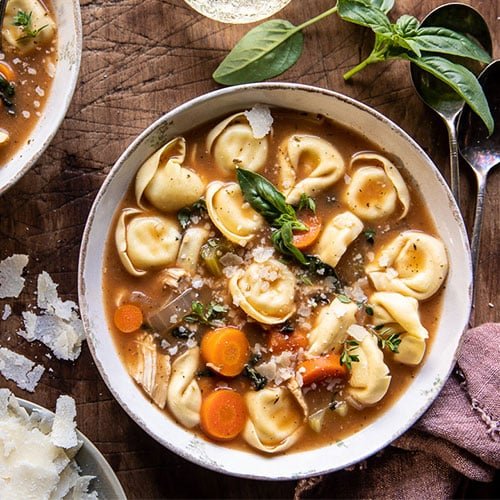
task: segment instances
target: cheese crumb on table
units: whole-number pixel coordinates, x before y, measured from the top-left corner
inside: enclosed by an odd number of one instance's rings
[[[29,259],[27,255],[19,254],[15,254],[9,257],[8,257],[0,262],[0,298],[18,298],[24,287],[25,280],[22,276],[23,270],[27,266]]]

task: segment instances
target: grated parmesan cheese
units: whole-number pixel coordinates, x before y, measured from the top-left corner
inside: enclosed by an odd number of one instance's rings
[[[10,305],[9,304],[5,304],[1,319],[4,320],[8,319],[10,316],[12,312],[12,309]]]
[[[27,266],[29,259],[27,255],[19,254],[15,254],[9,257],[8,257],[0,262],[0,298],[18,298],[24,287],[25,280],[22,276],[23,270]]]
[[[256,104],[252,109],[244,112],[244,116],[245,115],[252,129],[252,133],[255,138],[258,139],[264,138],[271,130],[273,119],[269,108],[266,106],[260,104]]]

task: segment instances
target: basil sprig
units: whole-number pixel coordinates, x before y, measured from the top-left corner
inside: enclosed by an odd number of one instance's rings
[[[302,253],[293,243],[293,230],[307,231],[308,227],[298,219],[295,208],[286,202],[285,196],[269,181],[260,174],[241,168],[236,168],[237,179],[245,201],[249,203],[255,211],[262,215],[273,229],[271,237],[274,246],[281,254],[291,257],[307,269],[312,274],[317,274],[323,277],[330,276],[334,278],[334,287],[338,290],[342,290],[342,285],[334,269],[320,260],[317,256],[310,255]]]
[[[295,64],[301,55],[303,47],[303,29],[335,13],[343,20],[369,28],[375,33],[375,41],[373,49],[368,57],[343,76],[347,80],[370,64],[393,59],[402,59],[412,62],[447,84],[458,97],[464,100],[483,121],[491,134],[494,127],[494,122],[481,86],[474,75],[462,65],[447,59],[443,56],[461,57],[488,63],[492,59],[481,47],[462,34],[446,28],[436,27],[421,27],[419,22],[414,16],[404,15],[392,23],[387,14],[393,8],[394,0],[339,0],[335,6],[319,15],[297,26],[285,20],[273,20],[265,22],[249,31],[236,45],[213,73],[213,77],[219,84],[232,85],[266,80],[279,75]]]

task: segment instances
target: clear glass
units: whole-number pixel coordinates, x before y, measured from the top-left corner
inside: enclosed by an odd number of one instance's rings
[[[184,0],[187,4],[200,13],[211,19],[222,22],[227,23],[239,24],[256,22],[266,18],[274,14],[286,6],[292,0]]]

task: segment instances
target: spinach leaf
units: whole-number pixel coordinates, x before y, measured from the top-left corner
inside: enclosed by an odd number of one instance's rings
[[[285,20],[270,20],[259,25],[248,32],[235,46],[218,67],[213,74],[214,80],[222,84],[229,85],[256,82],[272,78],[279,75],[291,67],[299,58],[303,49],[303,36],[300,30],[291,23]]]
[[[429,56],[415,57],[409,54],[402,54],[401,57],[410,61],[448,85],[459,95],[484,122],[490,134],[494,131],[494,121],[492,116],[485,96],[481,86],[472,72],[462,66],[442,57],[436,56]]]
[[[464,57],[480,61],[484,63],[490,63],[491,57],[482,48],[464,35],[445,28],[437,27],[423,27],[418,29],[416,34],[405,39],[422,52],[433,52]]]
[[[392,33],[390,20],[384,12],[377,6],[373,5],[361,0],[338,0],[338,14],[342,19],[352,23],[371,28],[376,33],[386,36],[391,36]]]

